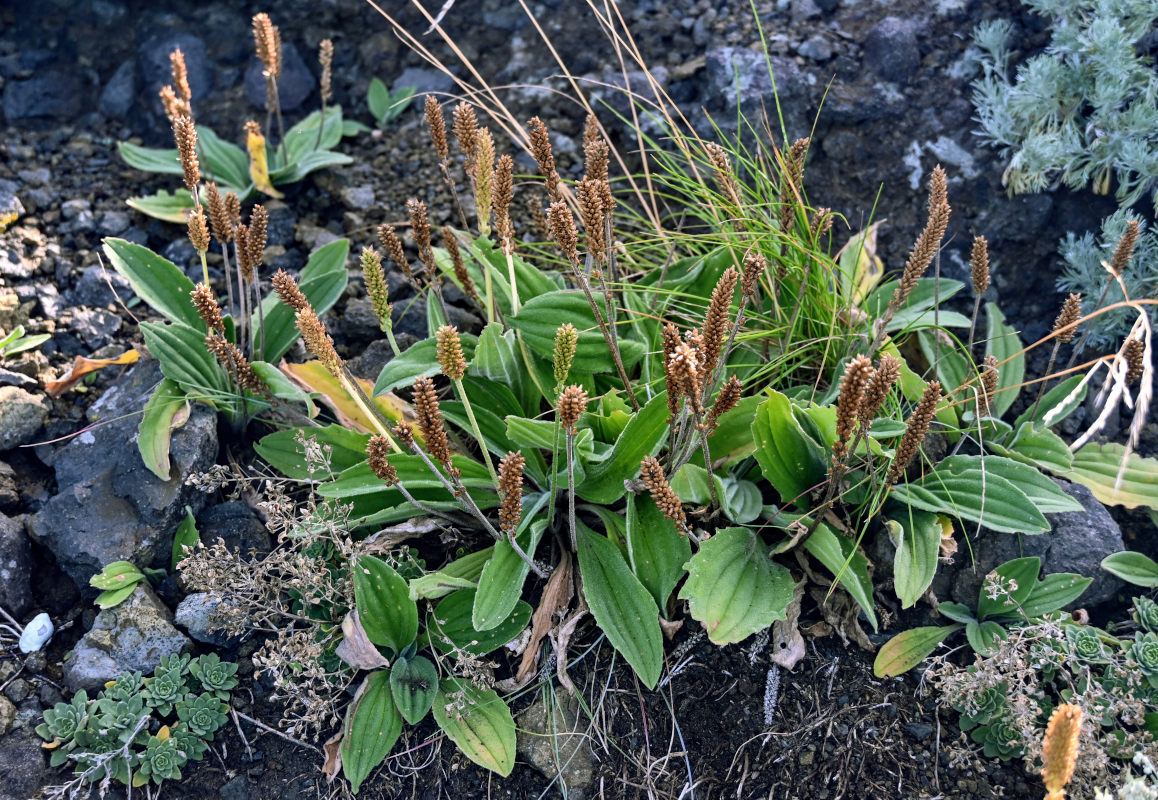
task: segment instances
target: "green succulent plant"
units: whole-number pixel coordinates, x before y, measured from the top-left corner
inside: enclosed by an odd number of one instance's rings
[[[181,769],[188,761],[187,755],[180,750],[177,740],[166,729],[162,729],[163,737],[158,735],[150,735],[145,748],[139,759],[138,774],[132,782],[137,786],[150,781],[159,786],[164,780],[180,780],[182,776]]]
[[[1068,626],[1066,630],[1067,642],[1069,646],[1069,652],[1075,657],[1085,662],[1092,663],[1104,663],[1109,659],[1097,630],[1086,626]]]
[[[216,653],[209,653],[189,662],[189,671],[200,684],[204,692],[214,695],[218,700],[228,700],[231,691],[239,684],[235,676],[237,671],[237,664],[230,662],[223,662]]]
[[[1135,640],[1128,650],[1129,655],[1137,665],[1138,670],[1145,676],[1151,687],[1158,688],[1158,634],[1150,632],[1140,632],[1135,635]]]
[[[227,713],[228,705],[221,701],[216,693],[207,692],[187,700],[177,708],[177,715],[180,721],[185,724],[190,732],[206,740],[212,740],[216,732],[224,725],[228,718]]]
[[[68,760],[70,752],[76,746],[75,738],[78,732],[83,731],[88,723],[94,703],[89,700],[86,692],[82,689],[67,703],[61,702],[46,710],[43,715],[44,721],[35,728],[37,734],[46,741],[53,750],[50,760],[52,766],[58,766]]]
[[[1153,633],[1158,633],[1158,603],[1148,597],[1142,596],[1133,597],[1133,618],[1145,631]]]
[[[107,698],[119,701],[126,700],[145,692],[146,680],[140,671],[133,672],[124,673],[116,678],[111,685],[102,690],[102,695]]]
[[[176,704],[185,697],[189,690],[187,678],[189,674],[188,668],[191,658],[188,654],[180,655],[163,656],[153,676],[146,681],[144,695],[147,703],[160,714],[164,716],[170,714]]]

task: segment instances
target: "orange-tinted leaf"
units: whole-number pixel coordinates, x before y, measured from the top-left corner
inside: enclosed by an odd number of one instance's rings
[[[300,364],[293,364],[282,361],[280,368],[294,383],[307,391],[319,393],[323,402],[335,413],[343,426],[363,432],[373,432],[378,429],[337,379],[316,360]],[[414,417],[408,405],[393,393],[386,393],[373,399],[375,404],[384,417],[392,422]],[[370,397],[373,387],[371,382],[357,378],[360,387]]]
[[[85,375],[108,366],[117,365],[127,365],[135,363],[139,360],[139,354],[135,349],[131,349],[114,358],[108,359],[91,359],[81,356],[76,356],[69,374],[59,380],[51,381],[46,384],[46,393],[52,397],[58,397],[73,388]]]

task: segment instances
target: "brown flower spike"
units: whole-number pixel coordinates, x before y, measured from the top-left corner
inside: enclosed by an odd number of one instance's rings
[[[923,442],[933,419],[937,404],[941,398],[942,388],[939,382],[931,381],[927,385],[921,398],[907,422],[906,429],[898,446],[887,476],[887,483],[895,484],[902,476]]]
[[[559,419],[566,433],[570,435],[575,435],[577,422],[586,409],[588,399],[586,391],[580,385],[569,385],[562,391],[558,403],[558,413]]]
[[[449,158],[449,150],[444,116],[441,105],[434,96],[427,94],[425,101],[425,117],[433,145],[437,155],[442,162],[447,162]]]
[[[866,385],[864,396],[858,414],[862,428],[867,429],[875,418],[887,399],[889,393],[899,377],[900,371],[900,360],[891,355],[886,354],[881,357],[879,365],[872,373]]]
[[[410,283],[416,285],[415,277],[401,241],[392,226],[388,224],[381,224],[378,229],[378,238],[383,247],[386,254],[399,268]]]
[[[517,529],[522,517],[523,474],[526,458],[519,452],[513,451],[507,453],[499,462],[499,490],[502,498],[499,512],[500,528],[506,534],[513,535]]]
[[[189,215],[187,227],[188,236],[194,248],[200,252],[204,252],[208,250],[210,242],[208,226],[206,220],[203,207],[197,205]]]
[[[990,286],[990,269],[987,244],[985,236],[976,236],[973,242],[970,261],[971,267],[971,276],[974,295],[982,295]]]
[[[990,409],[998,387],[999,376],[998,367],[998,360],[994,354],[987,354],[984,359],[981,375],[981,408],[984,413],[991,413]]]
[[[563,252],[573,267],[577,268],[579,264],[579,258],[577,246],[578,240],[574,218],[566,203],[561,200],[551,204],[548,214],[550,228],[553,236]]]
[[[467,368],[458,331],[454,326],[442,325],[436,333],[437,359],[444,375],[454,381],[460,381],[464,376]]]
[[[951,210],[947,198],[947,176],[939,165],[933,169],[930,181],[930,191],[928,203],[928,219],[925,227],[919,235],[903,271],[901,279],[888,308],[896,312],[916,286],[918,281],[926,271],[939,250],[940,243],[946,231]]]
[[[205,323],[209,330],[224,334],[223,320],[219,305],[209,286],[200,282],[190,293],[194,305],[200,317]]]
[[[1052,331],[1057,332],[1077,322],[1081,315],[1081,304],[1082,298],[1081,294],[1071,293],[1067,297],[1060,312],[1054,322]],[[1075,337],[1077,330],[1076,326],[1058,334],[1057,339],[1059,343],[1066,344],[1072,341]]]
[[[562,197],[559,187],[559,180],[547,127],[537,115],[527,122],[531,152],[545,178],[550,201],[554,203],[561,201]]]
[[[307,348],[334,377],[340,380],[344,378],[342,359],[338,356],[332,339],[321,321],[313,309],[307,305],[304,309],[297,312],[296,317],[297,326]]]
[[[213,236],[222,244],[232,241],[233,233],[225,200],[215,182],[208,182],[207,187],[207,203],[209,211],[209,220]]]
[[[176,48],[170,54],[171,71],[173,84],[177,93],[187,106],[191,103],[192,97],[184,55],[180,48]]]
[[[197,201],[197,189],[200,179],[199,164],[197,154],[197,133],[193,122],[188,116],[178,116],[173,118],[172,123],[173,134],[177,148],[186,188],[193,194],[195,202]]]
[[[434,459],[444,465],[450,464],[450,455],[449,444],[433,382],[427,376],[420,376],[414,383],[413,392],[418,426],[423,435],[427,450]]]
[[[371,437],[367,444],[368,463],[375,475],[379,478],[388,486],[397,483],[397,471],[389,462],[388,457],[391,451],[390,443],[385,437],[376,434]]]
[[[309,307],[309,301],[301,291],[292,277],[283,270],[279,269],[272,279],[272,285],[282,302],[296,312]]]
[[[661,465],[654,457],[648,456],[641,461],[641,479],[661,513],[675,524],[680,534],[685,535],[688,531],[688,525],[681,501],[669,484]]]
[[[318,58],[321,69],[320,87],[319,92],[323,104],[327,103],[332,97],[332,66],[334,49],[332,40],[328,38],[322,40],[319,44],[319,53]]]
[[[719,418],[737,405],[742,393],[742,382],[733,374],[723,385],[717,395],[716,399],[708,413],[705,423],[706,428],[709,434],[717,427]]]
[[[847,448],[857,423],[864,400],[867,386],[872,372],[871,360],[861,354],[850,361],[841,380],[837,404],[836,425],[837,438],[833,445],[833,464],[842,463],[847,455]]]
[[[1110,263],[1110,268],[1115,277],[1121,275],[1131,258],[1139,235],[1139,224],[1137,220],[1129,220],[1126,230],[1119,240]]]
[[[715,370],[728,330],[732,299],[740,275],[734,266],[724,271],[714,289],[705,319],[702,331],[703,339],[701,372],[705,380],[710,380]]]
[[[1134,384],[1142,377],[1144,370],[1144,359],[1145,343],[1140,339],[1130,338],[1122,348],[1122,354],[1127,366],[1125,380],[1128,385]]]

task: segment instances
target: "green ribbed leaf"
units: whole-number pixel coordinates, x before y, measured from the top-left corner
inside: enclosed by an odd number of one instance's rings
[[[509,708],[493,689],[483,690],[466,681],[455,678],[449,678],[442,681],[433,706],[433,715],[438,725],[471,761],[504,777],[508,776],[513,769],[516,752],[516,728]]]

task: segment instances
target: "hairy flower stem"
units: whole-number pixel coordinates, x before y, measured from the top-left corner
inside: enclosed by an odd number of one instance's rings
[[[495,487],[498,488],[499,484],[497,473],[495,472],[486,442],[482,435],[476,419],[467,393],[460,378],[455,378],[453,381],[458,395],[461,399],[474,435],[481,451],[487,468]]]
[[[577,551],[577,527],[575,505],[574,449],[574,443],[575,435],[567,432],[566,437],[566,448],[568,479],[568,519],[570,542],[573,553]]]
[[[610,328],[592,292],[590,284],[584,272],[576,262],[573,266],[573,273],[576,279],[584,293],[611,354],[618,373],[634,412],[638,412],[640,407],[622,360],[614,330]],[[605,290],[605,298],[610,309],[612,303],[610,297]]]
[[[240,251],[241,243],[235,238],[234,242],[235,252],[235,261],[240,316],[235,320],[237,328],[237,340],[243,344],[249,341],[248,336],[248,299],[246,285],[241,264],[242,256]]]
[[[449,163],[446,159],[440,162],[440,168],[445,182],[453,198],[459,216],[463,231],[469,231],[469,225],[457,191],[456,185],[450,174]]]
[[[368,397],[358,384],[357,378],[350,373],[347,367],[343,363],[339,380],[342,386],[364,413],[374,426],[377,432],[389,441],[394,452],[401,453],[402,451],[389,429],[389,422],[382,414],[375,403]]]
[[[1061,340],[1055,337],[1047,366],[1042,379],[1039,384],[1034,403],[1029,414],[1029,419],[1032,421],[1035,417],[1039,407],[1041,400],[1044,395],[1046,383],[1053,370],[1061,344]]]
[[[711,501],[711,508],[716,509],[721,507],[715,483],[715,478],[712,467],[712,461],[709,449],[707,426],[703,424],[703,414],[697,416],[697,427],[700,433],[700,441],[706,469],[708,474],[708,479]]]
[[[982,299],[981,295],[975,295],[974,305],[971,319],[970,328],[966,353],[971,355],[975,337],[976,326],[979,315],[980,307]]]

